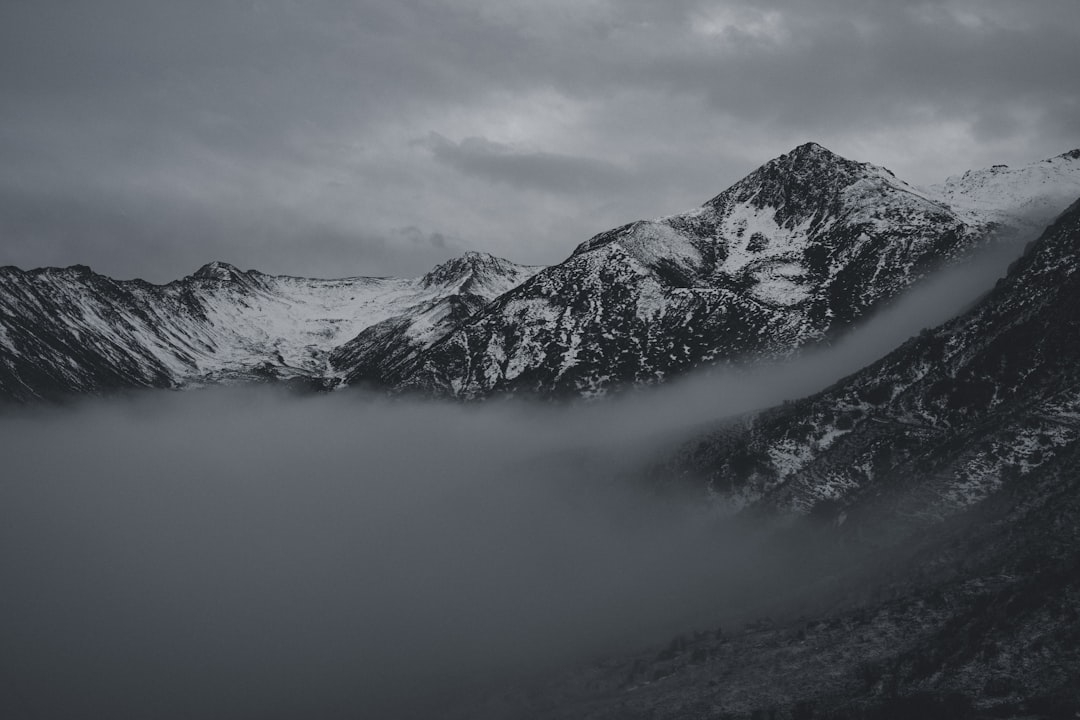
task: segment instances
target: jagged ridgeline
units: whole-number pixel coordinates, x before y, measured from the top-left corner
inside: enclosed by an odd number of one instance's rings
[[[0,398],[22,400],[143,387],[179,388],[220,382],[285,381],[321,388],[358,385],[465,398],[511,393],[547,396],[600,394],[614,388],[655,383],[695,367],[729,359],[779,357],[843,331],[939,265],[959,259],[1003,232],[1027,232],[1064,208],[1080,191],[1080,153],[1074,152],[1017,169],[995,166],[923,190],[904,183],[883,168],[846,160],[811,142],[773,160],[692,212],[616,228],[582,243],[565,261],[547,268],[527,267],[475,252],[453,259],[420,278],[353,278],[326,280],[267,275],[214,262],[168,285],[112,280],[81,266],[26,271],[0,267]]]
[[[115,281],[81,266],[23,271],[8,266],[0,270],[0,395],[20,399],[144,387],[177,388],[223,382],[282,381],[329,388],[341,382],[340,362],[352,368],[374,354],[388,364],[399,353],[414,352],[450,329],[461,317],[460,307],[475,309],[535,273],[540,268],[521,266],[478,253],[467,253],[416,279],[358,277],[330,280],[267,275],[253,270],[245,272],[225,263],[213,262],[185,278],[160,286],[140,281]],[[386,341],[381,345],[363,341],[374,336]]]

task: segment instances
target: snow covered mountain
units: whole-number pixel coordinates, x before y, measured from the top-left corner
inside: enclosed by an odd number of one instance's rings
[[[581,244],[565,261],[548,268],[525,267],[475,252],[450,261],[418,279],[366,278],[323,280],[267,275],[213,262],[188,277],[160,287],[139,281],[115,281],[79,266],[33,270],[0,267],[0,398],[21,399],[134,387],[179,387],[234,380],[283,380],[325,387],[359,385],[471,398],[503,392],[543,395],[592,395],[623,386],[650,384],[703,364],[782,356],[842,332],[943,263],[955,262],[995,239],[1022,236],[1080,192],[1080,151],[1013,170],[1000,166],[950,179],[940,187],[921,189],[900,181],[886,169],[841,158],[812,142],[772,160],[696,210],[656,220],[635,222],[600,234]]]
[[[1004,231],[1035,236],[1049,224],[1067,205],[1080,196],[1080,148],[1046,160],[1015,168],[999,164],[985,170],[969,171],[958,177],[950,177],[942,184],[932,186],[926,190],[932,196],[949,205],[951,209],[971,223],[994,224]]]
[[[410,367],[421,352],[450,332],[491,301],[535,274],[541,268],[522,266],[485,254],[470,252],[434,268],[420,280],[420,287],[433,294],[430,298],[408,307],[405,311],[369,326],[352,339],[334,349],[328,358],[331,369],[347,384],[354,385],[376,382],[382,386],[390,385],[402,367]]]
[[[762,506],[826,515],[856,525],[871,523],[883,513],[904,515],[911,523],[926,524],[955,513],[993,494],[1013,477],[1027,476],[1080,442],[1080,252],[1080,201],[1076,202],[1041,236],[981,303],[957,319],[919,335],[874,364],[816,396],[728,425],[686,447],[676,465],[684,472],[706,478],[714,494],[735,507]]]
[[[617,386],[647,384],[696,366],[748,357],[781,357],[845,329],[943,263],[953,262],[992,239],[1024,233],[1032,211],[1060,211],[1080,179],[1080,166],[1072,153],[1013,173],[994,169],[947,182],[942,188],[923,190],[900,181],[886,169],[845,159],[812,142],[770,162],[694,211],[657,220],[637,222],[600,234],[580,245],[570,258],[541,272],[469,319],[421,355],[411,368],[382,380],[394,386],[469,398],[502,392],[590,395]]]
[[[443,264],[421,279],[359,277],[327,280],[268,275],[255,271],[243,272],[226,263],[212,262],[188,277],[159,287],[139,280],[117,282],[81,266],[24,271],[11,267],[0,268],[0,396],[22,399],[135,387],[179,387],[233,380],[296,380],[320,384],[337,382],[330,354],[369,327],[390,322],[400,329],[402,341],[418,348],[438,334],[439,327],[455,304],[482,304],[534,274],[539,268],[521,266],[474,252]]]

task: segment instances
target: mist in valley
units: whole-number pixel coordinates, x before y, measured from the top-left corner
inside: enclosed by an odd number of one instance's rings
[[[800,586],[823,568],[844,566],[844,552],[827,549],[809,566],[801,539],[778,543],[767,528],[723,516],[698,492],[658,492],[639,471],[702,424],[812,393],[871,362],[917,331],[949,317],[991,286],[997,270],[968,265],[925,284],[844,340],[791,361],[742,370],[718,369],[653,390],[588,404],[548,405],[496,400],[472,405],[387,399],[358,392],[301,397],[271,388],[220,388],[181,393],[153,392],[59,407],[19,407],[0,416],[3,463],[0,499],[0,715],[12,718],[115,717],[430,717],[456,694],[665,640],[673,634],[798,608]]]

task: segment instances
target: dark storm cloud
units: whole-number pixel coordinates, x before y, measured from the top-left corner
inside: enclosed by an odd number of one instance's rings
[[[107,2],[9,2],[0,7],[0,221],[4,230],[2,261],[26,265],[82,262],[114,273],[167,279],[210,257],[249,257],[244,264],[313,273],[422,273],[430,262],[397,233],[407,226],[525,262],[557,262],[584,237],[622,222],[687,209],[710,197],[764,161],[812,138],[847,156],[886,165],[913,182],[932,182],[972,167],[1035,161],[1080,145],[1080,95],[1072,74],[1080,62],[1080,9],[1073,0],[892,2],[643,2],[639,0],[399,2]],[[167,247],[183,235],[182,249]]]
[[[457,144],[436,133],[430,133],[426,139],[416,143],[430,150],[438,160],[464,173],[527,188],[531,188],[560,193],[578,193],[599,186],[608,192],[626,181],[626,173],[609,163],[592,159],[542,152],[523,152],[506,145],[482,138],[470,137]]]

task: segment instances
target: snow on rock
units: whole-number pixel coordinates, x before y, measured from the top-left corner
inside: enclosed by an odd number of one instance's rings
[[[746,358],[779,358],[842,332],[940,265],[965,257],[997,235],[1042,221],[1080,193],[1080,151],[1016,169],[1000,167],[968,173],[931,189],[915,189],[884,168],[845,159],[812,142],[774,159],[691,212],[623,225],[582,242],[566,261],[547,268],[525,267],[475,251],[445,262],[418,279],[359,277],[329,280],[267,275],[212,261],[184,279],[160,287],[139,281],[117,282],[79,266],[28,271],[0,268],[0,394],[18,397],[141,386],[181,387],[192,384],[254,378],[303,379],[329,385],[362,383],[469,398],[501,392],[598,395],[618,387],[651,384],[701,365]]]
[[[956,212],[973,224],[995,224],[1030,239],[1039,232],[1080,195],[1080,150],[1074,150],[1045,160],[1016,168],[998,164],[988,169],[967,171],[962,175],[948,178],[945,182],[928,188],[926,193],[946,203]]]
[[[415,346],[422,347],[444,333],[456,299],[469,287],[468,300],[459,304],[473,310],[539,270],[472,252],[461,262],[451,260],[420,279],[357,277],[330,280],[268,275],[255,271],[242,271],[227,263],[211,262],[184,279],[159,286],[139,281],[117,282],[79,266],[22,271],[16,268],[0,268],[0,393],[17,398],[143,386],[171,387],[232,380],[301,378],[321,382],[336,375],[329,362],[332,352],[367,329],[397,318],[406,318],[400,333]],[[433,275],[445,278],[446,282],[432,282]]]
[[[815,396],[746,418],[709,437],[688,442],[674,472],[704,476],[711,497],[732,492],[738,503],[807,512],[818,507],[847,523],[871,525],[885,513],[916,523],[934,522],[972,505],[1054,463],[1080,443],[1080,321],[1075,309],[1080,301],[1080,204],[1078,200],[1036,240],[990,293],[964,315],[920,334],[877,362]]]

